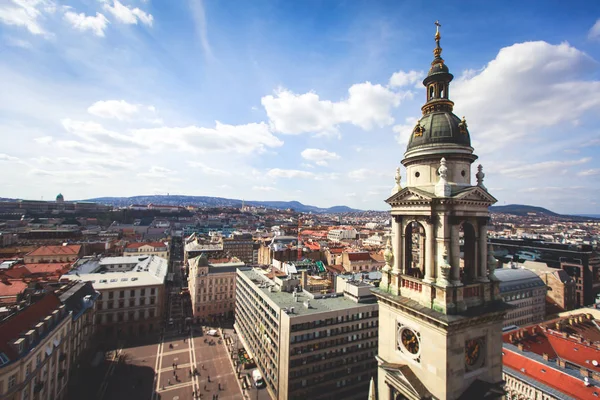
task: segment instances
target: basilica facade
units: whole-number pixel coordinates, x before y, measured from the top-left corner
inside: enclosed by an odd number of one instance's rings
[[[402,162],[407,174],[405,188],[401,184],[400,168],[396,173],[396,185],[386,202],[391,206],[393,234],[385,253],[386,262],[380,287],[374,291],[379,303],[378,396],[379,400],[426,399],[478,399],[502,397],[502,327],[506,306],[499,295],[499,283],[494,274],[496,262],[488,251],[487,228],[489,221],[489,207],[497,201],[483,184],[484,174],[480,164],[475,171],[471,168],[478,157],[473,153],[467,121],[454,115],[449,89],[453,77],[441,55],[439,25],[436,21],[434,59],[424,81],[426,101],[422,108],[422,115],[413,130]]]

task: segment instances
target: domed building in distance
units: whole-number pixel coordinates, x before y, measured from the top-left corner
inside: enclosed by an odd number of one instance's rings
[[[56,197],[56,202],[61,203],[65,202],[64,201],[64,198],[62,194],[60,192]]]

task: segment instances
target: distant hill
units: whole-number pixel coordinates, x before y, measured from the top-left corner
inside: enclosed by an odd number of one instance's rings
[[[494,212],[525,216],[529,213],[543,214],[544,215],[557,217],[561,215],[541,207],[525,205],[511,204],[512,205],[498,206],[494,206],[490,207],[490,212]]]
[[[565,215],[556,213],[544,208],[540,207],[525,205],[520,205],[512,204],[514,205],[498,206],[494,206],[490,207],[490,212],[510,214],[520,216],[526,216],[530,213],[536,213],[539,217],[539,215],[577,222],[578,221],[586,221],[594,219],[600,219],[600,215],[595,214],[585,215]]]
[[[149,195],[145,196],[121,197],[106,197],[94,198],[85,200],[99,203],[108,204],[119,207],[125,207],[134,204],[146,205],[151,203],[165,205],[177,205],[181,206],[192,205],[202,207],[241,207],[243,200],[216,197],[202,196],[168,195]],[[244,201],[245,205],[260,206],[272,209],[292,209],[299,212],[330,213],[359,212],[363,210],[354,209],[346,206],[335,206],[327,208],[322,208],[309,205],[305,205],[297,201]]]

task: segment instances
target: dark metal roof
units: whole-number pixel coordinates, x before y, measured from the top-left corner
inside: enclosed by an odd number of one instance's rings
[[[423,132],[421,136],[417,136],[413,133],[410,138],[407,149],[407,151],[420,146],[443,143],[448,144],[457,144],[467,146],[471,145],[470,137],[468,130],[464,129],[466,133],[462,133],[459,127],[460,119],[451,112],[444,111],[442,112],[434,112],[426,115],[421,118],[418,123],[423,128]]]

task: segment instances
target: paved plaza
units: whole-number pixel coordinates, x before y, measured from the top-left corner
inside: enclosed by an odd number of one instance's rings
[[[174,335],[165,337],[161,342],[159,338],[148,338],[139,345],[126,345],[108,354],[107,361],[94,368],[90,367],[82,369],[79,384],[70,393],[70,398],[75,399],[87,398],[91,399],[140,400],[172,400],[213,399],[213,395],[220,400],[243,399],[240,381],[236,378],[233,365],[225,344],[219,337],[213,337],[196,333],[185,335]],[[202,396],[194,397],[194,390]],[[193,374],[195,368],[198,374]]]

